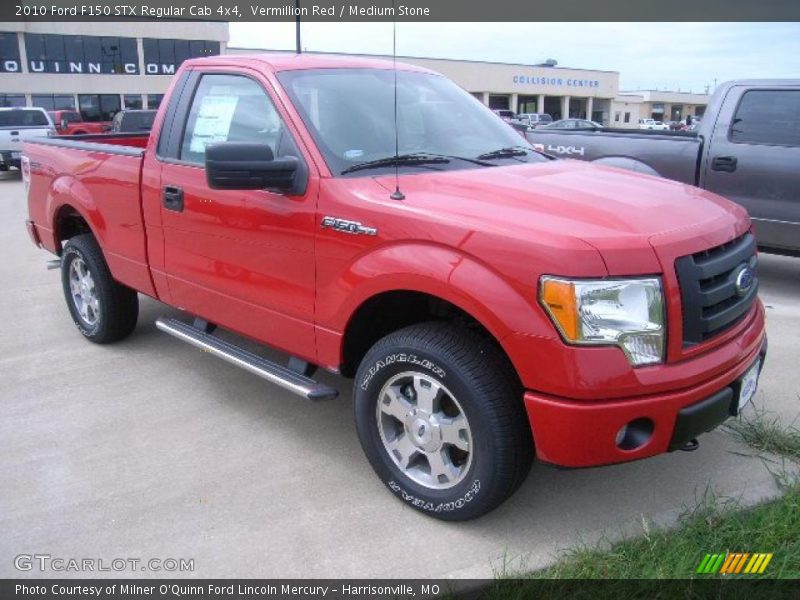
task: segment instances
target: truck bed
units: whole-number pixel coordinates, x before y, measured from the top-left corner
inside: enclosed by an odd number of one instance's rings
[[[696,186],[703,139],[695,132],[676,132],[604,128],[600,130],[560,130],[543,128],[527,132],[526,137],[537,149],[562,158],[573,158],[626,168],[643,173],[664,177]]]
[[[147,261],[145,229],[141,207],[141,170],[148,134],[97,134],[43,138],[26,141],[23,152],[30,165],[29,213],[33,229],[42,246],[52,252],[61,253],[62,232],[57,229],[70,226],[70,212],[84,217],[92,213],[103,217],[91,219],[93,223],[99,224],[95,233],[102,247],[111,272],[115,279],[136,289],[154,294]],[[62,204],[62,200],[67,202],[56,215],[52,214],[56,207]],[[55,230],[46,227],[51,223],[56,223]]]

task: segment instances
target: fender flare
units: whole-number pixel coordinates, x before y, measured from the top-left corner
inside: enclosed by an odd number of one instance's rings
[[[318,308],[323,310],[317,324],[341,335],[338,346],[338,359],[343,358],[346,333],[354,317],[364,304],[383,293],[401,291],[419,292],[447,301],[470,316],[483,326],[502,347],[519,373],[519,357],[515,357],[504,341],[512,332],[524,332],[530,335],[550,336],[549,323],[541,312],[536,310],[537,303],[535,281],[531,281],[531,295],[528,299],[504,277],[478,258],[446,246],[425,242],[402,242],[383,246],[358,258],[319,294]],[[339,302],[326,302],[326,298],[333,300],[338,296]]]
[[[62,208],[68,206],[77,212],[87,224],[101,248],[105,246],[105,222],[101,212],[98,208],[95,200],[83,184],[75,178],[69,175],[61,175],[54,179],[48,191],[45,206],[45,213],[52,232],[54,249],[60,254],[61,250],[61,242],[57,233],[57,217]]]

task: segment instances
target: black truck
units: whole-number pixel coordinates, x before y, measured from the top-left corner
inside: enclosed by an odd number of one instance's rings
[[[747,209],[753,221],[759,246],[765,252],[800,256],[800,80],[741,80],[724,83],[716,90],[700,123],[694,131],[678,132],[613,129],[575,130],[538,129],[526,132],[526,137],[538,149],[556,156],[590,161],[672,179],[707,189],[737,202]]]

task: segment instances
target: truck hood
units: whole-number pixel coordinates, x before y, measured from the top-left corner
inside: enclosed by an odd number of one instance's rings
[[[656,255],[659,239],[669,240],[672,247],[683,238],[692,239],[709,232],[731,234],[748,226],[747,214],[741,207],[704,190],[676,182],[620,169],[572,160],[558,160],[542,163],[400,176],[400,186],[410,207],[440,214],[441,218],[462,220],[478,231],[497,228],[509,235],[561,234],[581,239],[599,251],[611,274],[654,272],[659,269]],[[378,181],[386,190],[394,190],[395,177],[378,177]]]

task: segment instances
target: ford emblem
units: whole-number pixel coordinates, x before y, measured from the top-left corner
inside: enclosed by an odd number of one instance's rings
[[[755,276],[754,270],[745,264],[739,271],[735,280],[735,288],[737,295],[744,296],[749,291],[753,284]]]

